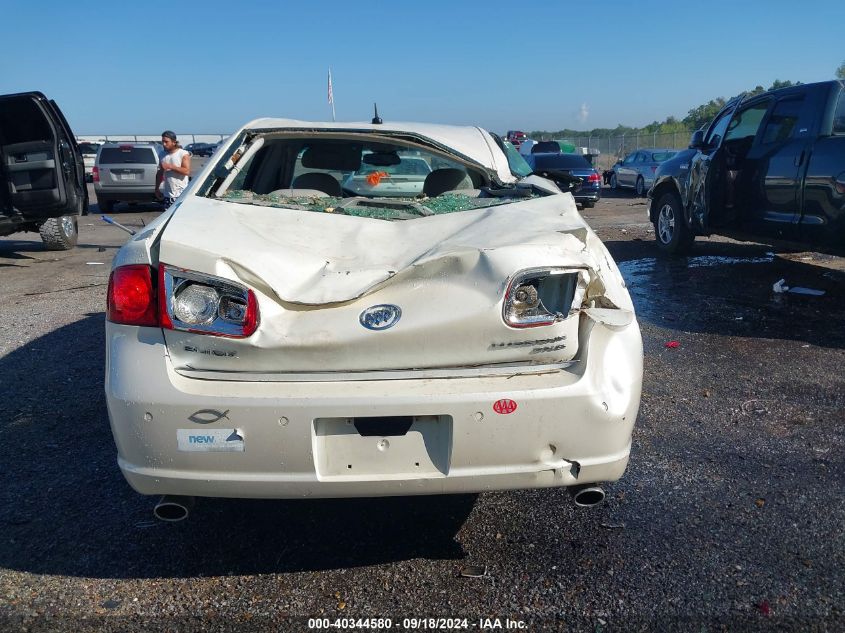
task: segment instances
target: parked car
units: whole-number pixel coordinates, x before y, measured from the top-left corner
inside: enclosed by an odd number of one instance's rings
[[[575,154],[551,153],[533,153],[524,157],[526,161],[535,173],[545,172],[550,178],[560,185],[563,191],[570,189],[576,202],[587,208],[592,208],[601,198],[601,175],[592,166],[583,155]],[[571,177],[579,178],[581,182],[576,188],[570,188]]]
[[[165,495],[155,510],[159,518],[178,521],[187,515],[190,497],[342,497],[456,493],[509,488],[573,487],[576,503],[589,506],[604,497],[596,483],[617,480],[626,469],[642,383],[642,342],[631,299],[606,248],[579,215],[572,198],[547,179],[532,174],[517,153],[480,128],[407,123],[313,123],[262,118],[243,127],[217,152],[176,203],[115,254],[108,288],[106,398],[121,471],[138,493]],[[363,164],[388,166],[394,155],[412,154],[437,167],[424,178],[421,198],[415,181],[389,195],[341,196],[339,175],[359,172]]]
[[[561,153],[561,147],[557,141],[538,141],[532,146],[531,151],[532,154],[543,153]]]
[[[23,231],[38,232],[47,250],[67,250],[74,247],[78,240],[78,216],[87,213],[88,199],[83,159],[73,133],[57,104],[38,91],[0,96],[0,237]]]
[[[506,135],[505,140],[509,142],[518,150],[520,149],[520,144],[528,138],[526,133],[521,131],[515,130],[509,130]]]
[[[532,139],[523,139],[519,145],[513,145],[518,152],[523,155],[527,155],[531,154],[534,147],[538,142]]]
[[[212,154],[210,155],[212,155],[221,147],[227,143],[228,139],[228,137],[223,139],[222,139],[216,143],[212,144],[211,148]]]
[[[669,253],[682,253],[689,249],[696,235],[719,234],[743,239],[792,241],[845,254],[845,81],[828,81],[780,89],[753,96],[741,96],[729,102],[706,129],[694,132],[688,149],[658,167],[654,186],[650,191],[649,220],[654,223],[658,246]]]
[[[96,155],[100,145],[99,143],[80,141],[78,145],[84,161],[85,175],[86,182],[93,182],[93,168],[95,164]]]
[[[95,162],[93,177],[98,205],[100,210],[107,213],[111,212],[117,202],[156,202],[156,176],[160,159],[163,154],[163,149],[159,143],[139,142],[129,142],[113,143],[109,142],[102,145],[99,149]]]
[[[612,173],[610,177],[610,185],[611,189],[624,188],[633,188],[638,196],[644,196],[653,184],[656,171],[658,166],[675,155],[677,151],[673,149],[641,149],[631,153],[612,167]]]
[[[419,156],[387,153],[366,153],[362,155],[362,166],[355,172],[349,174],[342,182],[343,191],[352,195],[380,197],[390,197],[422,194],[426,177],[433,171],[427,160]],[[384,164],[386,162],[394,164]]]
[[[198,157],[211,156],[216,146],[215,144],[200,142],[188,144],[184,149],[193,155]]]

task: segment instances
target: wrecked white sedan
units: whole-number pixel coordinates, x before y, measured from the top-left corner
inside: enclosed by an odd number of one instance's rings
[[[160,519],[184,519],[192,496],[288,498],[432,494],[565,486],[577,491],[576,502],[586,506],[604,498],[598,483],[619,479],[627,466],[642,384],[642,338],[623,279],[608,252],[578,214],[573,198],[544,177],[529,174],[523,160],[498,138],[478,128],[402,123],[316,123],[260,118],[235,133],[174,205],[121,248],[114,260],[108,289],[106,395],[119,465],[130,485],[141,494],[167,495],[156,508]],[[422,186],[414,179],[393,178],[403,161],[426,162]],[[367,187],[343,187],[366,178]]]

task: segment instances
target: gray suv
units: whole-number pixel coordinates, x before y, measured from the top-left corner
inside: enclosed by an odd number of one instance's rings
[[[156,202],[155,192],[156,175],[163,150],[160,144],[143,142],[107,142],[99,148],[95,162],[93,178],[98,205],[102,212],[111,212],[116,202]]]

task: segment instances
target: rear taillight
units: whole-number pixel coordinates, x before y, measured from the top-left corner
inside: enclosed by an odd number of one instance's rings
[[[598,173],[594,172],[589,175],[588,180],[588,181],[592,183],[601,182],[601,177]]]
[[[107,293],[107,320],[114,323],[141,326],[158,326],[156,299],[156,293],[152,282],[151,267],[144,265],[129,265],[117,268],[112,272],[109,281]]]
[[[259,321],[259,314],[256,296],[252,290],[230,280],[160,264],[159,269],[159,286],[158,304],[161,326],[168,329],[235,338],[247,338],[256,331]]]
[[[516,328],[526,328],[550,325],[567,317],[580,308],[588,279],[586,270],[577,269],[546,268],[525,270],[514,276],[508,284],[503,305],[503,319],[508,326]]]
[[[657,168],[657,166],[651,166],[650,168],[653,173],[655,173]]]
[[[98,182],[100,181],[99,168],[95,165],[92,169],[92,178],[93,182]]]

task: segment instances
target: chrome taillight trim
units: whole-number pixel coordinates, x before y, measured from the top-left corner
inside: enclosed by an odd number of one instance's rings
[[[245,338],[253,332],[246,333],[244,324],[237,324],[222,318],[218,314],[210,324],[191,324],[183,322],[174,315],[173,301],[179,290],[187,283],[193,282],[205,284],[215,289],[218,293],[221,300],[225,297],[232,297],[244,302],[247,306],[255,299],[249,288],[231,280],[203,273],[187,270],[167,264],[160,264],[162,273],[160,277],[163,281],[163,304],[169,323],[163,319],[164,328],[180,331],[209,334],[234,338]]]
[[[588,280],[588,271],[584,268],[554,267],[534,268],[522,270],[511,277],[507,284],[502,307],[502,318],[507,326],[518,329],[551,325],[568,317],[579,309],[583,300],[584,293]],[[546,314],[527,317],[517,321],[510,318],[510,314],[513,308],[514,291],[521,285],[531,280],[561,274],[579,274],[579,282],[576,288],[571,306],[565,314],[561,313],[551,314],[547,310]]]

